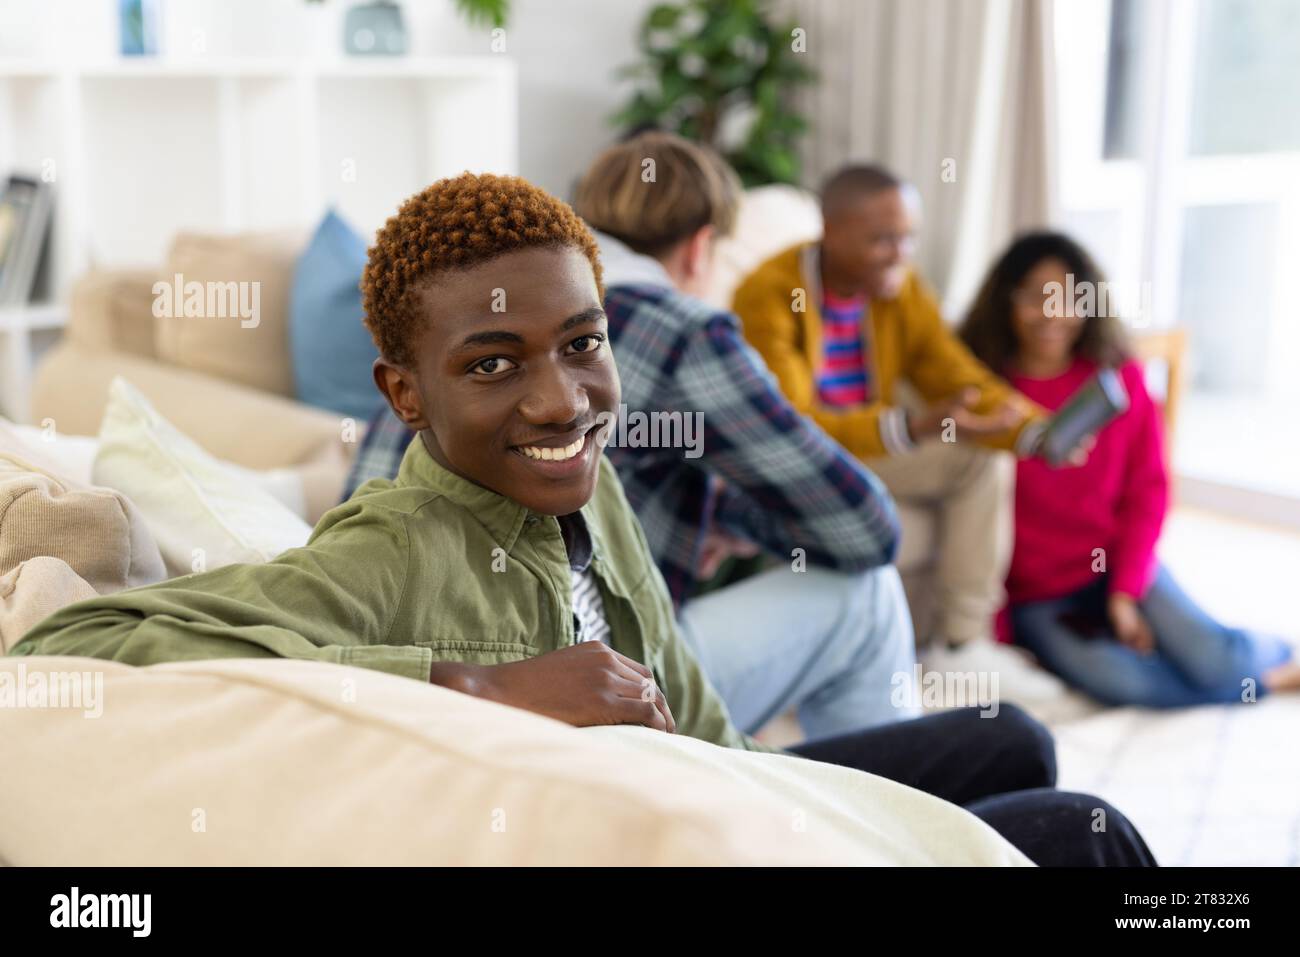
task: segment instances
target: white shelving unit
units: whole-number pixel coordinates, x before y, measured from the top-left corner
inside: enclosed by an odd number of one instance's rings
[[[513,61],[486,56],[379,60],[221,59],[182,62],[124,59],[70,66],[25,59],[0,60],[0,170],[28,170],[51,177],[57,194],[52,287],[63,295],[70,279],[90,265],[156,264],[176,231],[268,230],[311,226],[331,204],[364,235],[377,229],[403,198],[437,178],[467,169],[514,173],[517,169],[517,79]]]
[[[29,422],[29,393],[30,375],[34,359],[60,332],[66,321],[66,314],[62,306],[49,303],[19,308],[0,308],[0,414],[20,423]]]
[[[160,264],[172,237],[179,231],[224,232],[311,228],[330,206],[368,238],[406,197],[436,179],[466,170],[516,173],[518,168],[517,66],[509,58],[485,55],[399,58],[221,57],[182,60],[123,58],[74,62],[0,56],[0,175],[17,170],[44,176],[56,190],[48,292],[54,304],[65,302],[71,282],[87,268]],[[0,322],[7,340],[4,397],[14,391],[15,357],[31,351],[13,347],[13,337],[40,326],[50,315],[37,305],[29,317],[15,312]]]

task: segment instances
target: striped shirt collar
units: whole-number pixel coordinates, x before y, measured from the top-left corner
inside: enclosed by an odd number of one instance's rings
[[[581,513],[580,512],[557,517],[568,555],[570,568],[577,572],[586,572],[591,564],[593,549],[591,536],[586,522]]]

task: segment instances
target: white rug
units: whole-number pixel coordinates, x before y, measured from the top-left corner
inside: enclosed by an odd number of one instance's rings
[[[1133,708],[1110,709],[1088,718],[1052,726],[1057,743],[1060,788],[1099,794],[1133,820],[1162,865],[1239,865],[1300,866],[1300,697],[1288,694],[1249,705],[1204,707],[1178,711],[1150,711]]]

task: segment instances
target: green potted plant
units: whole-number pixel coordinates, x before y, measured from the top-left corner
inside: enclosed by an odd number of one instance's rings
[[[474,26],[500,28],[505,26],[509,14],[510,0],[455,0],[456,7],[467,22]]]
[[[649,11],[637,35],[642,59],[618,71],[636,84],[630,102],[612,118],[623,131],[654,126],[715,147],[733,164],[746,186],[775,182],[798,183],[800,178],[798,144],[808,125],[792,103],[792,93],[815,76],[804,60],[801,32],[795,23],[774,24],[768,0],[685,0],[657,5]]]

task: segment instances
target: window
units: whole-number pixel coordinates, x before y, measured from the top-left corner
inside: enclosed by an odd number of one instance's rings
[[[1300,500],[1300,298],[1290,284],[1300,273],[1300,28],[1300,4],[1290,0],[1057,0],[1054,6],[1060,171],[1058,200],[1065,227],[1090,246],[1113,279],[1146,284],[1152,309],[1136,325],[1186,327],[1192,336],[1188,390],[1180,417],[1173,465],[1182,476],[1227,487],[1265,490]]]

